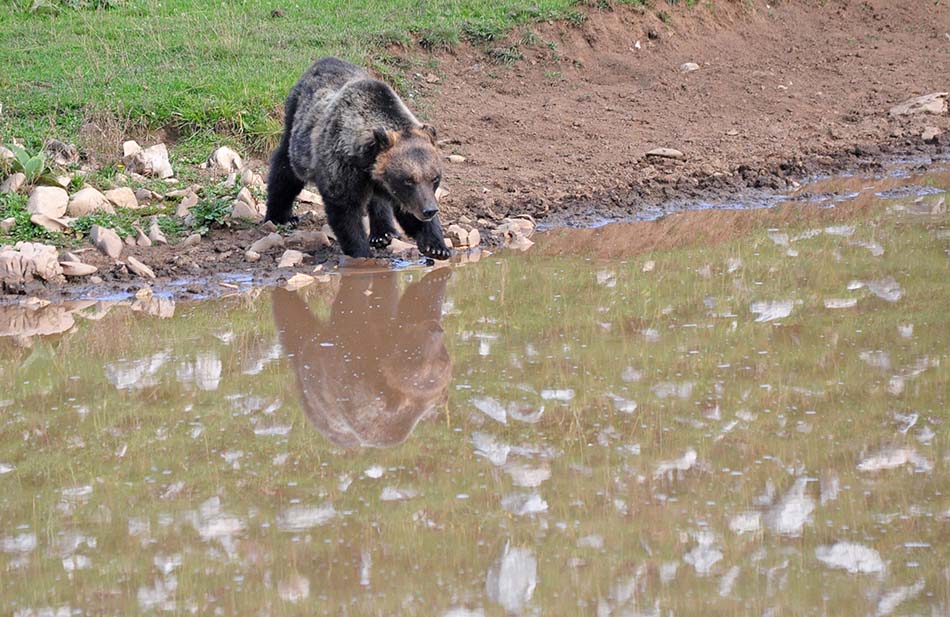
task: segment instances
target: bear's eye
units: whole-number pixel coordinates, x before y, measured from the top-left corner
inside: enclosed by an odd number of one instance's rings
[[[438,176],[433,179],[433,184],[434,188],[438,188],[441,182],[441,176]]]
[[[403,181],[404,185],[408,187],[412,187],[416,185],[416,182],[414,178],[410,177],[406,179]]]

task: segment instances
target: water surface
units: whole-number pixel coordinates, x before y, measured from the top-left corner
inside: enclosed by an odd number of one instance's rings
[[[950,482],[947,478],[950,375],[950,231],[945,206],[950,174],[903,168],[885,178],[839,177],[810,185],[773,210],[706,212],[649,223],[550,234],[529,254],[495,256],[462,267],[330,276],[300,291],[255,290],[219,300],[178,305],[160,298],[3,308],[0,372],[0,613],[18,615],[507,615],[890,614],[945,615],[950,607]]]

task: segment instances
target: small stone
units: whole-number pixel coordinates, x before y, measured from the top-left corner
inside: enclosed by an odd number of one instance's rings
[[[683,159],[684,155],[681,151],[670,148],[660,147],[662,148],[656,148],[646,153],[647,157],[677,159]]]
[[[90,187],[86,187],[75,193],[68,202],[67,212],[70,216],[77,217],[99,211],[114,214],[115,210],[107,198],[101,192],[94,188]]]
[[[273,221],[268,220],[259,226],[259,229],[263,232],[268,233],[272,233],[277,231],[277,227]]]
[[[287,247],[306,252],[314,252],[331,244],[328,238],[322,231],[311,231],[297,230],[285,239],[285,243]]]
[[[460,216],[458,220],[458,224],[468,226],[472,226],[473,222],[471,218],[463,215],[464,216]]]
[[[160,143],[144,149],[134,150],[134,147],[131,153],[124,156],[124,161],[129,172],[163,179],[172,177],[174,173],[170,164],[166,146]]]
[[[257,208],[243,201],[235,201],[231,214],[231,218],[236,219],[245,219],[253,221],[259,220],[262,216]]]
[[[227,172],[238,172],[245,166],[241,157],[236,151],[226,146],[221,146],[214,150],[209,157],[207,163],[211,168]]]
[[[93,225],[90,229],[89,234],[90,239],[99,251],[107,255],[113,259],[117,259],[121,255],[122,249],[122,241],[116,232],[108,228],[97,225]]]
[[[287,290],[292,291],[302,288],[314,283],[317,280],[313,276],[301,273],[297,273],[287,280],[285,287]]]
[[[948,109],[948,104],[947,100],[950,95],[948,92],[939,92],[913,98],[893,107],[889,110],[889,114],[893,117],[909,115],[914,115],[924,113],[937,114],[937,115],[946,113]]]
[[[435,197],[437,201],[441,201],[445,196],[449,195],[449,191],[440,185],[435,192]]]
[[[15,155],[12,150],[4,146],[0,145],[0,161],[4,161],[11,160],[15,159]]]
[[[90,277],[90,282],[97,285],[101,285],[104,282],[102,278],[96,275]]]
[[[16,225],[16,220],[13,216],[0,221],[0,231],[7,233],[13,230]]]
[[[13,193],[18,192],[21,187],[26,183],[26,175],[20,171],[7,177],[1,185],[0,183],[0,193]]]
[[[467,241],[469,247],[475,247],[479,245],[481,240],[480,237],[480,233],[478,229],[473,229],[469,231]]]
[[[199,199],[197,193],[189,190],[185,195],[181,202],[178,205],[176,209],[176,216],[184,218],[189,214],[191,209],[198,204]]]
[[[642,268],[642,272],[646,273],[651,272],[655,269],[657,263],[653,260],[649,260],[645,262]]]
[[[265,184],[261,175],[256,173],[250,169],[244,169],[241,173],[240,180],[241,184],[247,187],[260,189],[264,188]]]
[[[74,261],[63,261],[60,262],[64,275],[68,277],[77,277],[88,276],[96,272],[97,268],[92,265]]]
[[[124,237],[124,242],[127,246],[131,247],[135,247],[137,245],[135,237],[131,235]]]
[[[154,243],[163,244],[168,245],[168,240],[160,228],[157,217],[152,217],[150,224],[148,238]]]
[[[61,166],[65,166],[75,164],[79,162],[79,152],[75,145],[65,143],[55,139],[49,139],[45,144],[43,149],[49,156],[51,161],[55,164]]]
[[[940,129],[936,127],[926,127],[922,132],[921,137],[924,142],[932,143],[930,142],[936,143],[938,137],[941,133]]]
[[[292,268],[302,263],[304,256],[302,252],[290,249],[285,251],[280,259],[277,268]]]
[[[333,241],[337,241],[337,238],[335,234],[329,224],[325,224],[321,230],[327,237],[329,239]]]
[[[146,285],[141,288],[137,290],[134,294],[136,298],[140,300],[145,300],[153,297],[153,289],[148,285]]]
[[[463,156],[455,154],[447,155],[447,160],[452,163],[457,164],[464,163],[467,159]]]
[[[65,215],[69,200],[68,193],[60,187],[40,186],[34,188],[29,197],[27,205],[27,211],[31,214],[41,214],[52,219],[59,219]]]
[[[139,207],[138,202],[132,189],[125,187],[118,187],[105,192],[104,197],[114,205],[121,208],[136,209]]]
[[[697,63],[688,62],[680,65],[680,72],[687,73],[692,72],[700,69],[700,67]]]
[[[256,208],[256,201],[251,193],[247,187],[244,187],[240,189],[235,201],[243,202],[251,206]]]
[[[48,231],[55,233],[61,233],[65,231],[69,228],[68,221],[62,218],[54,218],[41,214],[33,214],[30,218],[31,222],[36,225],[42,227]]]
[[[138,202],[149,201],[160,198],[160,195],[150,190],[143,187],[140,187],[133,192]]]
[[[387,248],[394,254],[400,254],[405,253],[417,248],[415,245],[398,238],[393,238]]]
[[[141,277],[152,279],[157,278],[151,268],[141,262],[131,255],[127,259],[127,265],[131,271]]]
[[[141,146],[134,140],[128,140],[123,143],[123,157],[128,157],[142,150]]]
[[[298,195],[296,199],[300,202],[315,205],[322,205],[323,203],[321,196],[317,193],[304,189]]]
[[[185,248],[196,246],[201,242],[201,235],[197,233],[192,233],[194,234],[189,235],[186,239],[181,242],[181,246]]]
[[[245,257],[246,261],[251,262],[256,262],[260,260],[261,256],[260,254],[251,250],[245,251]]]
[[[284,239],[277,233],[272,232],[266,236],[256,241],[250,246],[248,250],[258,253],[265,253],[275,248],[284,248]]]
[[[148,247],[152,246],[152,240],[145,234],[141,228],[137,226],[132,226],[136,233],[135,241],[138,246],[144,247]]]
[[[452,240],[455,247],[463,247],[468,246],[469,236],[469,231],[457,224],[452,224],[445,230],[445,235]]]

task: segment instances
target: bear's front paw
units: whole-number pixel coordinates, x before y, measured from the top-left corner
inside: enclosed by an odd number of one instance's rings
[[[295,227],[299,224],[300,218],[294,215],[280,217],[274,216],[266,216],[262,222],[272,222],[276,225],[284,225],[290,227]]]
[[[393,233],[385,232],[381,234],[370,235],[369,241],[372,246],[377,249],[383,249],[389,246],[393,238]]]
[[[427,257],[438,260],[446,260],[450,258],[452,251],[443,244],[433,244],[421,243],[417,245],[421,254]]]

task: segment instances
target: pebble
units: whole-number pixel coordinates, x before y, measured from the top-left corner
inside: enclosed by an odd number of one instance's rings
[[[89,235],[90,239],[99,251],[107,255],[113,259],[117,259],[121,255],[122,249],[122,241],[115,231],[98,225],[94,225],[90,228]]]
[[[255,208],[256,208],[256,201],[251,193],[247,187],[242,187],[239,192],[236,198],[236,201],[243,202]]]
[[[264,253],[275,248],[284,248],[284,240],[278,233],[273,232],[256,241],[247,250],[258,253]]]
[[[303,262],[304,254],[300,251],[291,249],[285,251],[280,259],[277,268],[292,268]]]
[[[196,192],[188,190],[185,194],[182,200],[178,205],[176,209],[176,216],[183,218],[189,214],[191,208],[198,204],[199,199]]]
[[[148,237],[153,243],[163,244],[167,245],[168,241],[163,232],[162,233],[156,216],[151,219]]]
[[[138,202],[132,189],[125,187],[118,187],[105,192],[104,197],[110,202],[117,207],[135,209],[139,207]]]
[[[261,256],[260,254],[251,250],[245,251],[245,257],[246,261],[251,262],[256,262],[260,260]]]
[[[222,146],[215,149],[209,156],[206,166],[227,172],[239,172],[244,166],[243,160],[239,154],[228,146]]]
[[[77,277],[88,276],[96,272],[97,270],[96,266],[75,261],[63,261],[59,263],[65,276],[72,277]]]
[[[20,171],[9,176],[0,186],[0,193],[15,193],[26,183],[26,175]]]
[[[287,280],[285,287],[287,290],[292,291],[302,288],[314,283],[317,280],[313,276],[301,273],[297,273]]]
[[[697,63],[688,62],[680,65],[680,72],[687,73],[692,72],[700,69],[700,67]]]
[[[163,179],[170,178],[174,175],[170,162],[166,146],[161,143],[143,149],[134,141],[128,141],[123,144],[124,161],[129,172]]]
[[[660,147],[661,148],[656,148],[646,153],[647,157],[677,159],[684,159],[684,154],[680,151],[672,148]]]
[[[114,214],[115,210],[105,195],[96,189],[91,187],[86,187],[75,193],[70,199],[68,204],[67,211],[70,216],[77,217],[99,211]]]
[[[447,156],[447,160],[452,163],[458,164],[466,162],[467,159],[463,156],[454,154]]]
[[[27,204],[27,211],[31,214],[41,214],[52,219],[58,219],[65,215],[69,200],[68,193],[60,187],[42,186],[35,187],[29,197]]]
[[[921,113],[940,114],[945,114],[948,109],[948,97],[950,97],[950,93],[946,92],[938,92],[912,98],[905,101],[893,107],[889,110],[889,114],[893,117],[921,114]]]
[[[181,242],[181,246],[185,248],[196,246],[201,242],[201,235],[197,233],[189,235],[186,239]]]
[[[305,252],[314,252],[322,248],[330,245],[330,239],[321,231],[311,231],[297,230],[285,239],[286,246]]]
[[[922,132],[921,137],[923,141],[928,142],[936,142],[938,137],[941,133],[940,129],[936,127],[926,127]]]
[[[265,183],[261,175],[250,169],[245,169],[241,172],[240,181],[246,187],[262,189],[265,187]]]
[[[135,241],[138,246],[145,247],[149,247],[153,245],[152,241],[143,231],[140,227],[134,225],[134,229],[136,233]]]
[[[236,219],[245,219],[255,221],[259,220],[262,216],[255,206],[249,204],[243,201],[235,201],[231,214],[231,218]]]
[[[151,268],[144,264],[134,257],[130,256],[127,259],[127,265],[131,271],[141,277],[152,279],[157,278]]]
[[[415,245],[405,241],[398,238],[393,238],[389,244],[388,249],[394,254],[400,254],[411,251],[417,247]]]
[[[322,205],[323,203],[321,196],[317,193],[304,189],[298,195],[296,199],[302,203],[306,203],[316,205]]]
[[[4,233],[8,233],[13,230],[16,225],[16,220],[13,216],[0,221],[0,231],[3,231]]]

